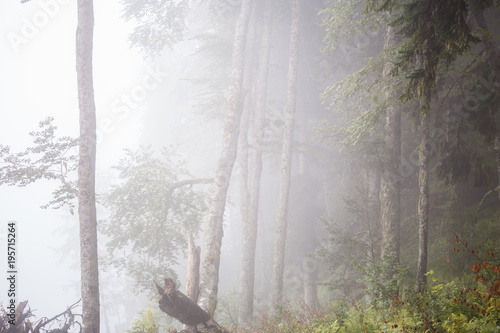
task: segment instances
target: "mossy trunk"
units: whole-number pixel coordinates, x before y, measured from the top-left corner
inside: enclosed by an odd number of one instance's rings
[[[428,184],[429,180],[429,171],[428,169],[430,153],[429,115],[425,114],[420,115],[421,121],[421,140],[419,152],[419,195],[418,208],[419,230],[419,244],[417,270],[416,285],[418,291],[423,293],[427,280],[426,281],[427,266],[428,248],[427,244],[428,242],[429,196],[429,188]],[[429,96],[427,102],[430,107],[430,97]]]
[[[389,105],[386,110],[384,139],[385,143],[380,186],[380,207],[382,230],[381,258],[384,259],[386,254],[394,254],[394,265],[399,264],[400,248],[400,170],[399,170],[401,154],[401,114],[399,108],[393,105]],[[384,48],[387,49],[392,48],[396,43],[396,36],[393,27],[387,29]],[[388,76],[392,68],[392,64],[387,64],[384,69],[384,77]],[[390,91],[386,97],[388,99],[394,99],[396,95],[396,91]]]

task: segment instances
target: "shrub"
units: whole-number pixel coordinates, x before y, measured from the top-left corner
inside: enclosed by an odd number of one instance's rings
[[[140,316],[132,322],[132,328],[126,331],[129,333],[159,333],[159,325],[156,319],[153,314],[153,311],[149,308],[141,312],[140,311]]]

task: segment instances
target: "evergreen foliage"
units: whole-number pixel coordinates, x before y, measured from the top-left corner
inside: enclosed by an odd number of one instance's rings
[[[400,13],[390,24],[398,29],[398,33],[404,37],[403,46],[399,53],[399,57],[393,70],[393,75],[398,75],[398,71],[408,72],[407,77],[409,81],[401,97],[403,101],[414,99],[425,99],[432,94],[435,87],[439,62],[449,65],[460,55],[470,49],[472,43],[479,42],[478,38],[472,35],[470,27],[467,23],[468,7],[466,1],[445,1],[415,0],[407,3],[401,3],[394,1],[388,1],[387,9]]]

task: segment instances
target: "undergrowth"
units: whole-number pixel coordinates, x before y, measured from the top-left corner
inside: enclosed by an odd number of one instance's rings
[[[456,236],[453,251],[457,253],[466,253],[473,259],[469,272],[454,280],[443,282],[436,278],[432,270],[427,273],[428,289],[421,293],[411,289],[399,290],[397,280],[404,276],[404,270],[394,269],[379,263],[358,267],[364,277],[362,283],[366,286],[364,294],[368,296],[368,303],[355,302],[351,299],[343,301],[338,300],[326,307],[319,309],[312,309],[303,304],[298,306],[286,301],[271,314],[267,308],[256,316],[252,326],[248,328],[237,328],[236,310],[232,305],[221,309],[231,314],[224,321],[224,326],[234,332],[245,333],[394,333],[426,332],[445,333],[500,333],[500,262],[496,258],[492,250],[485,250],[478,246],[474,248]],[[165,332],[164,328],[160,328],[159,322],[149,310],[141,314],[141,318],[133,322],[132,329],[128,332]],[[393,269],[393,278],[382,283],[380,279],[388,268]],[[235,303],[230,298],[228,304]]]
[[[340,302],[327,308],[315,310],[303,306],[298,309],[285,302],[274,314],[263,313],[258,316],[252,328],[237,332],[272,333],[356,333],[365,332],[369,333],[392,332],[442,332],[463,333],[474,332],[481,333],[500,332],[500,263],[496,259],[493,251],[483,251],[480,246],[473,248],[455,236],[456,247],[452,250],[457,253],[466,252],[473,256],[475,260],[470,272],[459,279],[443,283],[434,278],[432,270],[427,274],[431,287],[421,293],[411,290],[404,290],[401,297],[393,296],[387,303],[386,307],[371,305],[350,305]]]

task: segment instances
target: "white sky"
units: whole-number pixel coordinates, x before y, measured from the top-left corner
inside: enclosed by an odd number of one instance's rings
[[[37,129],[38,122],[49,116],[53,116],[61,134],[76,137],[78,133],[78,117],[75,60],[76,0],[36,0],[23,4],[16,0],[0,1],[0,110],[2,117],[0,124],[0,143],[11,146],[14,151],[24,150],[31,142],[28,132]],[[64,242],[57,230],[71,221],[76,224],[77,217],[60,211],[38,209],[50,199],[52,189],[49,183],[42,183],[23,188],[0,187],[1,222],[0,227],[0,267],[6,276],[6,221],[17,220],[19,232],[18,243],[18,302],[27,299],[38,316],[53,316],[77,300],[79,274],[71,264],[71,260],[60,261],[61,250],[56,250]],[[125,112],[117,113],[113,106],[122,105],[123,94],[142,93],[141,86],[148,73],[146,64],[137,51],[129,48],[127,37],[129,28],[121,18],[121,7],[118,0],[95,1],[94,77],[98,127],[103,131],[98,149],[98,169],[107,168],[124,147],[134,145],[138,140],[141,129],[140,122],[141,103]],[[0,278],[0,303],[7,300],[6,278]]]

